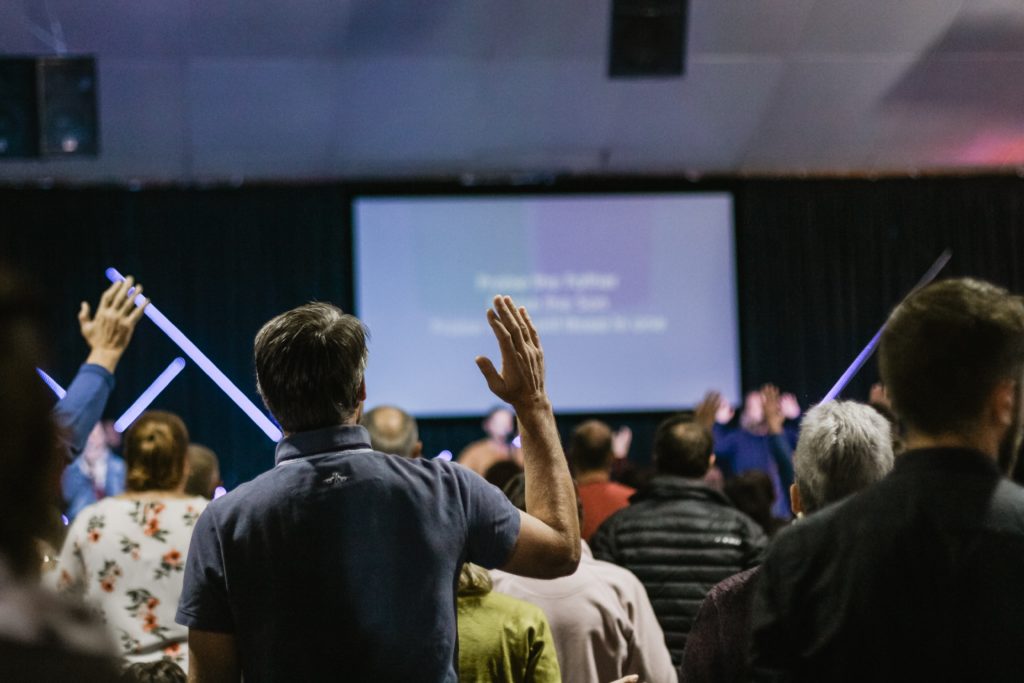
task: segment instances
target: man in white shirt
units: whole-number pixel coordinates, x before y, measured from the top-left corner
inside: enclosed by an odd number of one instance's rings
[[[534,604],[543,610],[551,626],[563,680],[567,683],[616,680],[631,674],[638,674],[641,681],[649,683],[676,683],[677,677],[663,634],[643,585],[629,570],[595,558],[584,540],[579,568],[572,575],[552,580],[540,580],[517,576],[497,570],[492,571],[494,590]],[[513,504],[523,510],[525,503],[524,477],[517,474],[504,489]]]

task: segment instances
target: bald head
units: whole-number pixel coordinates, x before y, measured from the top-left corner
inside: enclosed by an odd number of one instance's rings
[[[375,450],[408,458],[418,458],[422,452],[422,444],[419,440],[417,424],[413,417],[399,408],[392,406],[379,406],[363,414],[361,423],[369,432],[372,446]]]
[[[606,424],[597,420],[589,420],[580,424],[573,432],[568,449],[570,460],[578,473],[597,471],[606,471],[610,465],[613,457],[612,442],[612,429]]]

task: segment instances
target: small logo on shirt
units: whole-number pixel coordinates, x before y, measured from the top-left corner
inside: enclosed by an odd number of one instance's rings
[[[323,483],[327,485],[332,485],[342,483],[348,480],[349,477],[341,475],[337,471],[329,477],[323,480]]]
[[[733,536],[719,536],[714,539],[715,543],[718,543],[733,546],[740,546],[742,543],[741,539]]]

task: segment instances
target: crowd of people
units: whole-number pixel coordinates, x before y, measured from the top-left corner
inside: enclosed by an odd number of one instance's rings
[[[130,278],[109,287],[94,310],[83,302],[78,322],[90,352],[63,399],[53,406],[33,369],[45,360],[44,307],[14,275],[0,269],[0,601],[0,680],[21,681],[426,681],[727,683],[745,681],[1020,681],[1024,676],[1014,647],[1024,635],[1024,597],[1015,593],[1024,569],[1024,492],[1011,479],[1024,423],[1024,302],[1004,290],[976,279],[945,280],[916,291],[893,310],[880,340],[878,386],[867,404],[836,400],[802,411],[795,399],[769,384],[746,395],[739,416],[717,392],[657,426],[648,476],[623,477],[632,433],[589,418],[574,428],[564,452],[547,392],[542,341],[526,309],[499,295],[486,315],[502,357],[475,359],[486,384],[503,406],[485,417],[486,438],[467,447],[457,463],[425,458],[416,420],[396,405],[365,410],[366,331],[359,320],[324,302],[304,305],[274,317],[255,336],[257,390],[283,431],[272,468],[221,497],[218,458],[190,440],[187,426],[174,413],[148,410],[131,425],[120,444],[101,420],[118,364],[145,309],[134,302],[143,289]]]

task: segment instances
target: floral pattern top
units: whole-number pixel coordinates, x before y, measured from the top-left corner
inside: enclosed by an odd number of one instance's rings
[[[120,497],[104,499],[83,509],[71,525],[56,570],[47,575],[59,591],[78,595],[99,608],[110,630],[120,644],[123,656],[132,663],[167,658],[187,669],[187,628],[175,623],[174,617],[182,589],[185,560],[195,522],[208,503],[203,497],[168,497],[139,499]]]

